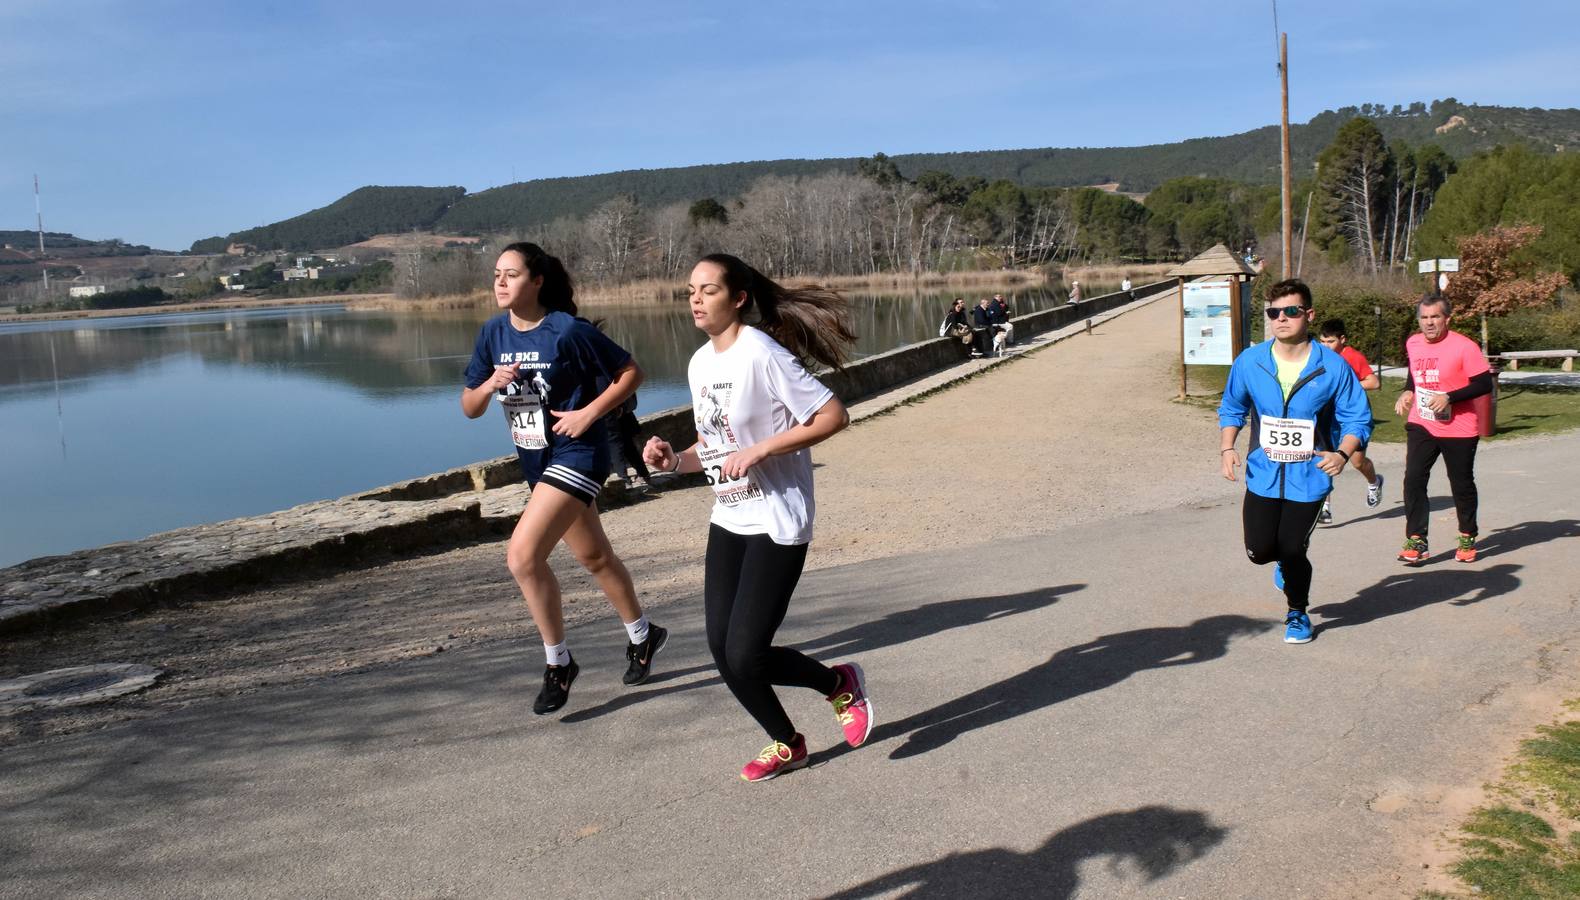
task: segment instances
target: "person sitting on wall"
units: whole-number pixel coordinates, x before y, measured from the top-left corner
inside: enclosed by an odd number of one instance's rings
[[[983,357],[989,355],[992,351],[992,338],[993,332],[990,308],[990,300],[984,297],[980,300],[978,305],[972,309],[972,320],[971,329],[973,333],[974,345],[970,356],[977,357]]]
[[[1082,292],[1079,281],[1073,281],[1069,297],[1067,302],[1072,305],[1080,303],[1083,299]]]
[[[654,489],[651,479],[650,471],[637,448],[637,438],[640,433],[640,420],[636,417],[637,399],[633,393],[618,409],[607,416],[605,422],[609,440],[611,462],[616,474],[624,486],[650,492]],[[628,470],[635,472],[634,478],[627,477]]]
[[[938,333],[940,337],[950,336],[955,337],[967,344],[971,343],[972,332],[963,298],[958,297],[953,300],[953,305],[942,322]]]
[[[1014,346],[1014,326],[1010,319],[1010,311],[1001,294],[996,294],[989,306],[989,314],[990,322],[994,330],[993,346],[996,351],[1005,346]]]

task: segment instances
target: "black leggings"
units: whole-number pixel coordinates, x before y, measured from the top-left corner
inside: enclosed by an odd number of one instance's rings
[[[1268,498],[1247,491],[1243,507],[1244,541],[1247,555],[1254,564],[1261,565],[1276,561],[1280,564],[1289,608],[1304,611],[1308,605],[1313,569],[1306,554],[1310,537],[1322,506],[1322,501],[1302,502]]]
[[[1474,461],[1480,437],[1445,438],[1433,436],[1428,430],[1418,425],[1406,425],[1407,449],[1404,489],[1407,536],[1427,537],[1430,514],[1428,486],[1432,468],[1440,454],[1443,458],[1456,510],[1460,532],[1475,537],[1478,533],[1478,493],[1474,478]]]
[[[832,669],[793,649],[772,646],[773,635],[784,620],[790,599],[804,566],[808,545],[779,545],[766,535],[739,535],[711,524],[706,555],[705,580],[705,621],[709,647],[723,680],[740,703],[774,741],[790,742],[797,732],[775,694],[773,684],[811,688],[826,696],[838,689],[840,676]]]

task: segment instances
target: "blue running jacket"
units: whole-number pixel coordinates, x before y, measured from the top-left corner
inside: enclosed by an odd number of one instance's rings
[[[1246,349],[1234,360],[1218,411],[1220,427],[1244,426],[1250,434],[1245,470],[1247,490],[1260,496],[1303,502],[1320,501],[1330,493],[1333,479],[1318,468],[1314,457],[1298,462],[1279,462],[1269,459],[1260,442],[1262,418],[1285,418],[1313,420],[1315,450],[1332,452],[1343,435],[1356,435],[1364,446],[1371,434],[1371,409],[1364,390],[1343,358],[1313,339],[1308,360],[1286,402],[1278,380],[1272,353],[1272,339]]]

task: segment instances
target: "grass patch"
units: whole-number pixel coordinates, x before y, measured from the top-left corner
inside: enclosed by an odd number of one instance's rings
[[[1526,741],[1522,744],[1520,761],[1514,766],[1512,773],[1523,781],[1539,786],[1543,793],[1543,800],[1555,807],[1567,817],[1580,819],[1580,722],[1570,721],[1558,725],[1538,727],[1539,737]]]
[[[1561,432],[1580,428],[1580,390],[1564,387],[1511,383],[1500,384],[1497,411],[1497,432],[1490,440]],[[1395,415],[1393,406],[1404,385],[1403,378],[1383,378],[1381,390],[1368,392],[1374,423],[1373,442],[1403,442],[1405,438],[1404,419]]]
[[[1449,868],[1476,896],[1507,900],[1539,900],[1580,897],[1580,784],[1580,720],[1537,728],[1538,737],[1522,742],[1517,758],[1494,791],[1507,801],[1477,809],[1461,827],[1463,856]],[[1565,706],[1574,711],[1579,704],[1573,700]]]

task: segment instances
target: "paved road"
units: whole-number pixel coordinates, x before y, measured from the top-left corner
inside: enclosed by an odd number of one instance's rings
[[[1397,502],[1367,515],[1354,474],[1341,481],[1339,525],[1316,533],[1318,640],[1302,648],[1282,644],[1268,571],[1248,565],[1238,544],[1238,493],[1226,484],[1222,500],[984,546],[956,547],[809,573],[781,636],[829,660],[857,658],[866,666],[880,723],[869,746],[845,753],[826,703],[796,692],[787,704],[816,750],[816,767],[760,786],[740,783],[734,773],[765,741],[710,674],[696,601],[667,608],[673,639],[652,684],[623,689],[619,627],[600,622],[574,629],[583,671],[567,710],[549,719],[529,715],[540,650],[522,643],[447,654],[287,690],[268,691],[0,753],[0,894],[13,897],[536,897],[947,896],[1236,897],[1347,896],[1417,862],[1407,848],[1460,786],[1480,784],[1523,729],[1554,714],[1554,699],[1580,691],[1573,657],[1580,631],[1580,487],[1571,475],[1579,437],[1492,444],[1481,453],[1485,558],[1470,567],[1444,560],[1453,515],[1444,502],[1433,516],[1438,558],[1417,571],[1391,563],[1401,527]]]

